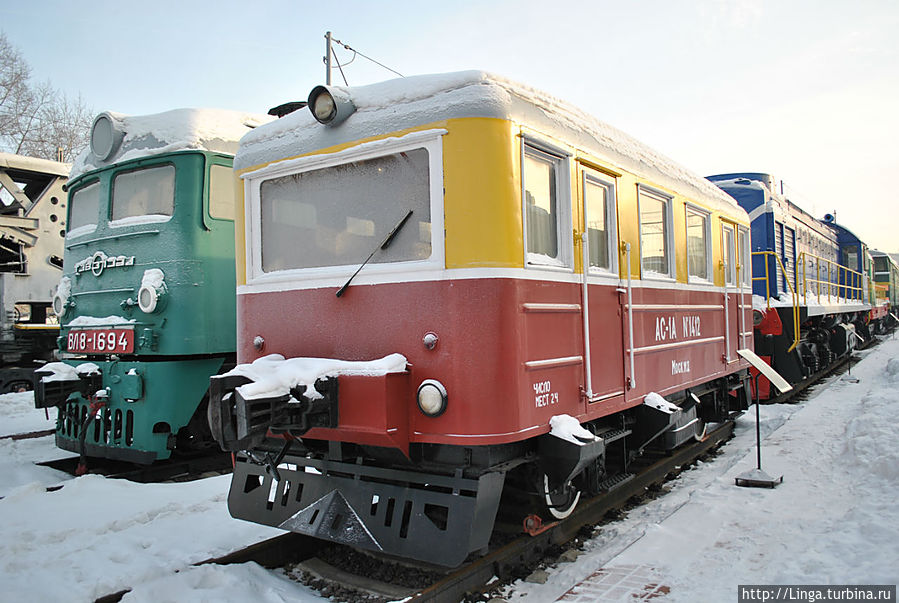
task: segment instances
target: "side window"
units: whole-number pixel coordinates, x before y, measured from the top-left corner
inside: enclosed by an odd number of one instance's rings
[[[223,165],[212,165],[210,169],[209,196],[209,210],[211,217],[219,219],[234,220],[235,210],[235,197],[234,182],[231,169]]]
[[[640,228],[640,242],[641,266],[644,273],[653,276],[672,277],[671,248],[670,240],[671,228],[671,199],[657,192],[649,190],[643,187],[638,187],[638,197]]]
[[[688,266],[688,278],[693,279],[710,280],[710,257],[709,214],[701,210],[687,206],[686,211],[687,248]]]
[[[722,226],[723,238],[723,255],[725,275],[725,283],[728,285],[736,285],[736,253],[734,235],[734,227],[730,224],[725,224]]]
[[[564,184],[567,180],[564,175],[565,159],[525,144],[523,150],[522,166],[523,170],[523,195],[527,264],[534,265],[565,267],[570,266],[569,254],[566,246],[569,242],[571,236],[563,236],[568,231],[569,213],[567,209],[568,195],[563,193]]]
[[[739,262],[740,276],[740,280],[742,284],[748,287],[752,287],[752,267],[750,247],[750,238],[749,231],[744,228],[738,228],[738,245],[740,257]]]
[[[844,262],[843,265],[854,271],[858,271],[859,267],[859,263],[858,256],[859,254],[857,245],[850,245],[843,248],[843,258]]]
[[[589,264],[590,268],[605,271],[616,271],[616,198],[614,182],[602,177],[598,174],[584,170],[583,183],[586,227],[588,236]]]
[[[68,229],[70,232],[80,228],[85,230],[96,228],[99,211],[99,197],[100,187],[99,182],[95,181],[72,192],[70,199],[70,216],[68,224]]]

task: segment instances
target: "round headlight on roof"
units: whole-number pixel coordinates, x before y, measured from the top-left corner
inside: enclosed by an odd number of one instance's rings
[[[108,112],[105,112],[98,115],[94,120],[91,128],[90,143],[90,147],[93,154],[100,160],[107,160],[117,151],[124,137],[124,130],[121,122]]]
[[[328,125],[336,125],[342,122],[354,112],[356,108],[349,96],[346,92],[337,88],[319,85],[312,89],[308,98],[308,105],[315,119],[320,123]]]
[[[445,412],[447,405],[447,393],[446,388],[438,381],[429,379],[422,382],[417,391],[417,401],[419,409],[427,416],[431,417],[435,417],[439,416]]]

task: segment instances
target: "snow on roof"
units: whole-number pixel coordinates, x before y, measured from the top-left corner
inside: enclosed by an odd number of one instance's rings
[[[273,354],[262,357],[248,364],[240,364],[226,374],[244,376],[254,381],[237,388],[241,395],[246,399],[278,397],[289,393],[292,388],[302,385],[308,386],[307,395],[314,397],[315,393],[312,389],[316,380],[323,377],[343,375],[376,376],[405,371],[407,363],[406,358],[400,354],[394,353],[377,360],[367,361],[344,361],[335,359],[298,357],[287,359],[279,354]]]
[[[742,211],[733,199],[714,185],[626,134],[560,99],[538,90],[483,71],[465,71],[453,73],[407,77],[359,87],[335,87],[349,96],[356,108],[346,121],[336,126],[325,126],[316,122],[308,110],[300,110],[260,127],[243,138],[235,160],[235,168],[242,169],[293,157],[336,145],[377,136],[453,118],[476,117],[506,119],[521,122],[536,131],[560,140],[651,182],[682,194],[731,215]]]
[[[115,153],[107,161],[99,160],[88,147],[77,158],[72,168],[71,179],[84,173],[120,162],[163,153],[186,150],[201,150],[234,154],[240,137],[253,129],[276,118],[270,116],[222,109],[182,108],[156,114],[133,116],[110,112],[106,113],[124,133],[124,138]]]
[[[733,188],[752,189],[766,191],[770,192],[766,184],[758,180],[751,179],[744,177],[739,177],[731,179],[714,181],[716,185],[722,188]]]

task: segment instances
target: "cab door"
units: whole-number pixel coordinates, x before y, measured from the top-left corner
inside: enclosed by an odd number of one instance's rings
[[[624,299],[618,275],[617,212],[616,178],[587,166],[580,166],[580,183],[584,228],[581,234],[582,262],[582,308],[584,323],[585,391],[587,395],[588,413],[599,411],[598,405],[623,401],[625,388],[623,325],[624,318]]]

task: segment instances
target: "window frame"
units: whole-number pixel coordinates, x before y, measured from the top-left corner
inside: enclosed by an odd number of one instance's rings
[[[605,219],[608,232],[607,251],[611,266],[607,268],[592,265],[588,254],[588,264],[585,268],[589,274],[606,275],[618,275],[619,266],[618,257],[618,235],[617,184],[614,178],[594,169],[581,165],[581,177],[584,219],[584,232],[589,236],[589,227],[587,221],[587,183],[604,188],[606,193]]]
[[[687,202],[685,205],[685,222],[684,224],[686,239],[687,275],[687,282],[708,284],[713,282],[712,255],[711,243],[712,239],[711,232],[711,212],[697,205]],[[690,269],[689,220],[690,212],[703,218],[704,224],[703,233],[704,241],[705,269],[706,277],[691,274]]]
[[[738,264],[740,268],[740,278],[738,278],[738,284],[751,290],[753,283],[751,245],[751,237],[749,228],[738,224],[737,229],[737,246],[740,247]],[[744,243],[741,247],[739,243],[741,236]]]
[[[637,183],[637,204],[638,234],[640,246],[640,271],[642,279],[661,280],[675,280],[675,260],[673,230],[673,196],[641,183]],[[661,273],[644,268],[644,257],[642,207],[642,203],[644,196],[664,204],[664,214],[665,234],[664,238],[667,264],[667,273]]]
[[[524,268],[570,272],[574,271],[572,224],[572,208],[570,162],[571,154],[559,148],[529,136],[521,135],[520,154],[520,182]],[[529,153],[542,159],[546,159],[554,163],[555,167],[556,206],[557,220],[556,225],[557,247],[557,256],[552,263],[545,260],[547,256],[529,252],[525,165],[526,158]]]
[[[723,278],[724,287],[731,287],[735,288],[739,285],[737,268],[739,252],[736,228],[737,224],[723,220],[721,222],[721,234]],[[730,263],[726,262],[728,253],[727,236],[729,232],[733,248],[733,255]]]
[[[344,281],[366,258],[360,257],[358,263],[330,266],[295,268],[266,272],[262,268],[261,211],[261,186],[266,181],[300,173],[334,167],[347,163],[370,160],[410,150],[423,149],[428,153],[430,221],[431,227],[431,255],[428,259],[367,264],[364,273],[357,280],[403,272],[441,269],[445,267],[444,200],[442,136],[448,132],[442,128],[413,132],[402,137],[388,138],[360,144],[337,152],[282,160],[239,176],[244,181],[245,204],[244,227],[247,285],[289,281],[318,281],[319,286],[331,286],[335,280]]]

